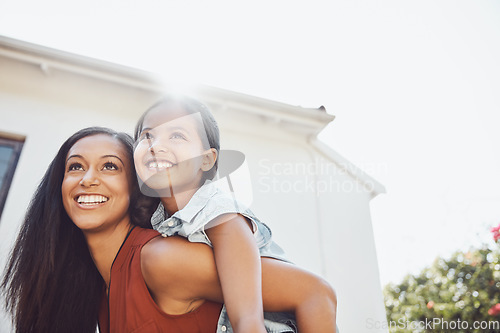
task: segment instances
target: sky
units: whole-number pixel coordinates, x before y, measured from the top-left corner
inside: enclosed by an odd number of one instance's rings
[[[500,115],[500,1],[427,0],[327,1],[260,0],[246,1],[90,0],[78,3],[59,0],[0,0],[0,35],[161,74],[168,80],[183,85],[200,83],[304,107],[324,107],[337,118],[320,134],[320,139],[384,185],[388,191],[372,200],[370,206],[382,285],[399,282],[407,273],[417,273],[439,256],[448,257],[455,251],[486,243],[493,246],[489,227],[500,224],[500,159],[499,154],[500,132],[496,129]]]

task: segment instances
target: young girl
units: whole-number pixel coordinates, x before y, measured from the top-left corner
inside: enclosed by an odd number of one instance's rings
[[[257,218],[250,210],[245,208],[211,182],[217,171],[218,158],[220,150],[218,125],[206,106],[197,100],[186,97],[166,97],[147,110],[140,119],[135,130],[136,147],[134,153],[134,161],[143,193],[159,196],[161,202],[151,220],[153,227],[165,237],[176,235],[185,237],[192,242],[200,242],[212,246],[219,275],[228,316],[235,332],[265,332],[262,302],[262,278],[260,256],[284,260],[284,253],[271,239],[270,229]],[[335,332],[335,306],[332,302],[331,316],[317,320],[297,316],[297,322],[300,332]],[[320,283],[325,283],[321,278],[313,276]]]

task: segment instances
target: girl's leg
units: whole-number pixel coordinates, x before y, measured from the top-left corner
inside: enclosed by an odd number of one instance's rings
[[[300,333],[336,332],[336,311],[337,301],[335,292],[331,286],[322,278],[306,270],[300,268],[292,264],[269,258],[262,258],[262,271],[263,279],[262,283],[263,293],[263,303],[265,311],[293,311],[296,317],[298,328]]]

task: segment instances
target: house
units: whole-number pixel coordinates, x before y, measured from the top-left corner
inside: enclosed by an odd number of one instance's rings
[[[338,325],[341,332],[388,332],[376,329],[385,318],[369,205],[371,199],[385,191],[383,186],[317,139],[317,135],[334,117],[323,108],[305,108],[207,86],[195,86],[189,92],[208,104],[220,125],[223,149],[241,151],[246,160],[231,178],[236,194],[251,207],[256,214],[272,228],[275,239],[286,251],[290,259],[299,265],[322,276],[335,287],[338,297]],[[0,145],[5,151],[0,150],[0,171],[5,175],[2,185],[0,231],[0,265],[3,266],[31,197],[37,185],[62,142],[74,132],[84,127],[98,125],[132,133],[136,121],[145,109],[171,88],[153,74],[130,68],[0,36]],[[10,332],[10,324],[4,312],[0,317],[0,333]]]

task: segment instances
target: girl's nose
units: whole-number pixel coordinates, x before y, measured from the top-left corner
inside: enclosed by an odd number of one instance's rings
[[[166,146],[161,142],[158,140],[150,140],[149,143],[149,150],[153,155],[160,152],[167,152],[168,150]]]

